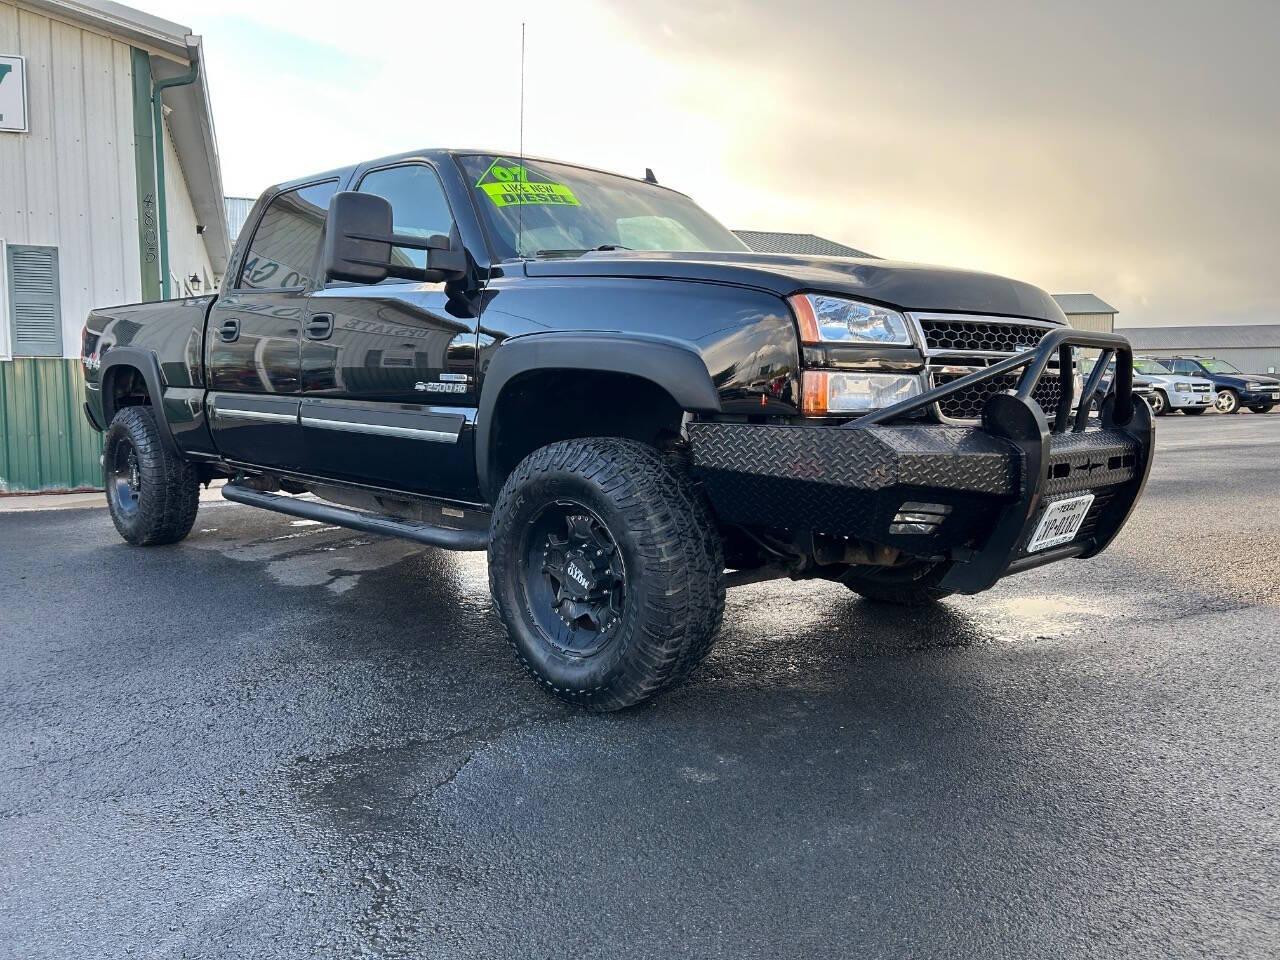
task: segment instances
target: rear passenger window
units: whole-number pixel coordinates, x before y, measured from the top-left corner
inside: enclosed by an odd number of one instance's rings
[[[322,232],[330,198],[337,189],[336,180],[284,192],[273,199],[265,211],[251,242],[238,285],[242,289],[271,289],[311,286],[317,261]]]
[[[396,233],[419,237],[449,234],[453,226],[453,219],[439,179],[434,170],[422,164],[409,164],[372,171],[364,177],[359,186],[359,192],[380,195],[390,202],[393,212],[393,228]],[[397,248],[392,252],[397,262],[422,268],[426,266],[426,251]]]

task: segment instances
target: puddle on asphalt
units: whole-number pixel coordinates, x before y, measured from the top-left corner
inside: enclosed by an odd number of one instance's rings
[[[358,583],[361,574],[390,566],[422,551],[422,546],[411,542],[391,539],[375,540],[353,534],[338,527],[307,520],[291,521],[285,533],[275,533],[281,527],[269,527],[253,540],[242,540],[230,535],[221,539],[214,537],[191,539],[190,545],[200,549],[213,550],[233,560],[264,563],[267,574],[280,585],[302,587],[323,586],[336,594],[346,593]],[[218,528],[201,529],[201,534],[217,534]]]

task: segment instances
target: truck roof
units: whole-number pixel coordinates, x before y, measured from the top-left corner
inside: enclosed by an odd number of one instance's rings
[[[520,151],[502,151],[489,148],[443,148],[435,147],[407,151],[402,153],[364,160],[345,166],[315,173],[275,184],[264,191],[273,193],[294,188],[321,180],[347,177],[359,168],[377,166],[418,158],[437,160],[453,156],[479,155],[521,158]],[[527,161],[557,164],[625,178],[651,186],[658,186],[664,189],[673,189],[639,177],[620,173],[575,162],[540,156],[524,154],[523,159]]]

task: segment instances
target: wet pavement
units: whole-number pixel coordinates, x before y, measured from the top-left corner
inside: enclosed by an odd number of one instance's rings
[[[435,551],[221,503],[206,504],[185,544],[143,551],[120,544],[103,509],[0,515],[0,955],[18,957],[532,957],[1279,956],[1280,936],[1280,415],[1160,420],[1160,457],[1138,515],[1108,554],[1020,575],[981,597],[953,599],[924,614],[884,611],[829,583],[766,583],[731,591],[720,643],[693,680],[654,703],[618,716],[586,715],[548,698],[525,677],[504,642],[488,596],[482,557]]]

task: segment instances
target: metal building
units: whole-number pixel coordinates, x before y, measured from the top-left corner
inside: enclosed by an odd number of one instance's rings
[[[1245,373],[1280,373],[1280,324],[1257,324],[1253,325],[1219,325],[1121,328],[1118,332],[1129,338],[1137,354],[1159,358],[1180,355],[1212,357],[1229,361]]]
[[[81,415],[80,330],[91,307],[202,294],[214,290],[230,253],[217,148],[199,39],[190,29],[107,0],[0,0],[0,493],[100,486],[99,439]]]
[[[238,197],[229,196],[224,198],[230,241],[233,246],[256,201],[256,198]]]
[[[873,255],[813,234],[740,230],[734,232],[752,251],[767,253],[781,253],[879,259]]]
[[[1113,332],[1115,317],[1118,311],[1095,295],[1088,293],[1076,293],[1072,294],[1054,294],[1053,298],[1066,315],[1069,324],[1076,329],[1108,333]]]

